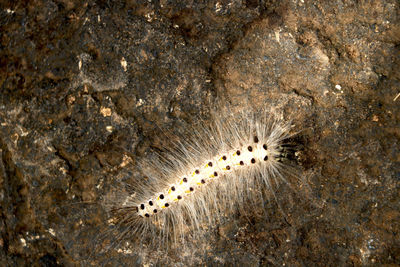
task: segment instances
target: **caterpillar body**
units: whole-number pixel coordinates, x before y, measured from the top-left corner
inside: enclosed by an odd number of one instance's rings
[[[203,123],[198,127],[190,128],[192,136],[179,142],[155,159],[146,161],[142,164],[141,169],[146,178],[136,183],[131,192],[127,190],[116,191],[105,203],[111,217],[110,221],[120,239],[124,237],[141,245],[134,247],[138,250],[167,248],[186,243],[190,240],[200,236],[204,229],[212,227],[219,221],[238,211],[251,211],[255,205],[263,205],[267,193],[273,193],[275,187],[281,182],[285,182],[287,176],[296,176],[296,171],[287,160],[293,157],[295,150],[286,141],[291,138],[291,123],[285,123],[264,111],[259,113],[247,112],[212,116],[211,123]]]

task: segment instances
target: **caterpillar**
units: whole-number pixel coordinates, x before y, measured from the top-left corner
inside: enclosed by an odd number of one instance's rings
[[[290,162],[295,158],[296,147],[288,141],[295,135],[291,131],[291,122],[284,122],[272,113],[261,111],[256,113],[250,111],[235,113],[227,111],[223,115],[214,113],[211,117],[210,123],[201,122],[198,126],[189,128],[189,136],[175,143],[174,147],[166,149],[155,158],[146,160],[140,164],[142,172],[145,176],[144,180],[135,183],[132,188],[124,189],[119,188],[108,196],[104,202],[110,216],[109,222],[113,227],[112,231],[120,241],[126,239],[134,242],[136,250],[166,250],[177,245],[181,246],[200,236],[207,228],[211,228],[219,221],[237,212],[249,213],[255,205],[263,205],[266,197],[273,194],[275,187],[286,180],[287,176],[296,176],[296,170]]]

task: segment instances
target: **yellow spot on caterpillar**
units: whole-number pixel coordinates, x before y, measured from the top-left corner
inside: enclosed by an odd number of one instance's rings
[[[169,188],[168,194],[171,194],[172,190],[170,189]]]
[[[166,208],[164,205],[161,207],[162,209]]]

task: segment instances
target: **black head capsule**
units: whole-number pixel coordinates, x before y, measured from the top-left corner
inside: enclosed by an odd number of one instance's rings
[[[183,182],[187,183],[186,182],[188,181],[186,177],[184,179],[183,177]]]
[[[228,158],[225,156],[223,156],[222,159],[225,160]]]
[[[253,150],[252,146],[248,146],[248,151],[250,152],[254,151]]]
[[[160,199],[164,199],[164,195],[162,193],[159,197]]]
[[[195,188],[191,187],[188,189],[192,192],[195,190],[193,189]]]
[[[242,165],[244,165],[244,162],[242,161],[240,161],[240,165],[244,166]]]
[[[241,153],[238,149],[236,152],[236,155],[240,156]]]
[[[251,160],[252,165],[253,164],[257,161],[253,158]]]
[[[205,184],[206,183],[204,179],[202,179],[201,182],[203,184]]]
[[[140,209],[144,210],[145,209],[145,205],[143,204],[141,204],[140,207]]]
[[[175,191],[176,190],[174,186],[172,186],[171,189],[173,191]]]
[[[164,207],[165,205],[165,207],[169,207],[169,203],[165,203]]]
[[[149,204],[151,207],[153,204],[153,203],[150,199]]]
[[[265,156],[264,159],[264,161],[267,161],[268,160],[268,156]]]
[[[263,144],[263,149],[265,150],[269,149],[268,148],[266,144]]]
[[[146,212],[145,217],[149,217],[151,216],[147,213]]]
[[[218,174],[217,172],[213,172],[215,173],[213,174],[215,177],[219,175]]]
[[[228,166],[230,165],[226,166],[226,170],[230,170],[230,166]]]
[[[183,199],[182,198],[182,196],[178,195],[177,198],[179,200]]]
[[[154,208],[153,213],[157,213],[157,209],[155,209]]]
[[[209,162],[208,165],[210,167],[214,166],[213,165],[212,162]]]
[[[254,143],[258,143],[259,141],[259,140],[257,136],[254,136]]]
[[[195,170],[195,173],[198,174],[201,172],[199,170]]]

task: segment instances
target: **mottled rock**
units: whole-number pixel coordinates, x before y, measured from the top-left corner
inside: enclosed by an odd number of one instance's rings
[[[229,265],[347,266],[400,265],[400,203],[399,109],[400,93],[400,30],[398,1],[202,1],[60,1],[43,0],[34,2],[20,1],[0,5],[0,156],[0,266],[64,266],[100,264],[135,266],[157,262],[161,265]],[[152,149],[161,149],[167,140],[172,143],[185,134],[185,126],[207,119],[217,105],[229,105],[232,110],[267,108],[294,122],[303,149],[298,156],[307,185],[281,186],[276,193],[276,200],[266,204],[268,217],[235,215],[219,225],[201,240],[192,241],[203,251],[184,250],[156,259],[139,257],[140,252],[120,248],[98,253],[96,247],[104,247],[114,241],[97,235],[108,228],[106,213],[100,204],[120,181],[142,177],[137,162],[150,157]]]

